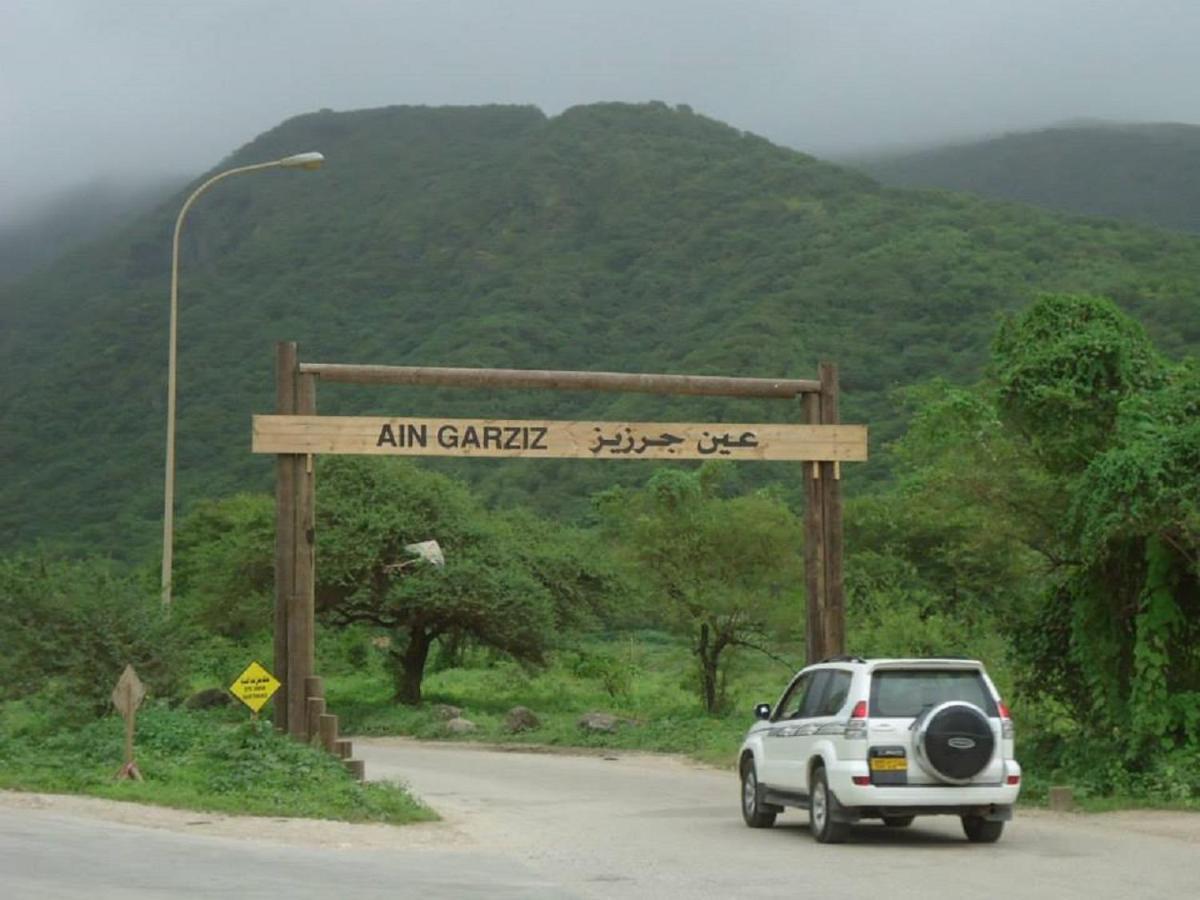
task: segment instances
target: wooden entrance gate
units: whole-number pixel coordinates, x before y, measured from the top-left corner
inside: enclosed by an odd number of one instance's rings
[[[313,456],[320,453],[534,458],[795,460],[804,462],[807,657],[810,662],[843,652],[845,635],[840,463],[867,459],[867,427],[840,424],[837,366],[821,362],[816,380],[593,372],[317,364],[299,362],[296,343],[284,342],[276,350],[276,415],[253,417],[253,452],[277,455],[275,674],[283,684],[276,696],[275,724],[298,738],[310,733],[308,702],[314,671],[315,487]],[[578,422],[387,417],[318,417],[317,386],[319,381],[355,384],[600,391],[802,400],[804,425],[771,424]]]

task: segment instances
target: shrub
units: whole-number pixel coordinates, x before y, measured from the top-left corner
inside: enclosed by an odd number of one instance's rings
[[[125,665],[132,664],[152,696],[177,699],[182,692],[191,637],[187,627],[173,620],[161,607],[156,592],[138,580],[118,573],[107,561],[65,562],[39,557],[19,557],[0,560],[0,700],[43,694],[55,694],[57,715],[66,718],[96,716],[110,707],[110,694]]]

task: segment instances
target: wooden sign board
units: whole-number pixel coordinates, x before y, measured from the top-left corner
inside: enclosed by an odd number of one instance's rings
[[[252,452],[274,454],[331,454],[521,458],[559,458],[693,460],[713,459],[758,460],[863,461],[867,459],[867,427],[855,425],[822,425],[651,423],[313,416],[292,415],[254,415]]]
[[[145,698],[146,688],[131,665],[127,665],[119,679],[111,695],[111,699],[114,706],[127,721],[131,719]]]
[[[146,688],[131,665],[127,665],[119,679],[111,695],[112,702],[125,720],[124,764],[117,774],[117,780],[143,780],[134,758],[134,739],[136,714],[146,695]]]

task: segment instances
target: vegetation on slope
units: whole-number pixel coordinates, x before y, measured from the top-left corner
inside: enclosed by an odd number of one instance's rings
[[[263,135],[225,161],[234,165],[315,147],[330,163],[319,173],[269,172],[229,181],[200,202],[185,234],[182,296],[178,495],[185,508],[203,498],[270,486],[271,462],[247,453],[249,415],[273,407],[273,341],[298,339],[303,360],[688,372],[809,377],[822,357],[841,365],[845,420],[871,424],[875,462],[847,468],[851,486],[887,475],[880,446],[901,434],[905,420],[890,392],[936,374],[962,384],[979,377],[996,317],[1045,289],[1102,292],[1136,315],[1169,355],[1200,344],[1200,246],[1195,239],[1104,222],[1075,222],[1017,206],[992,204],[959,195],[885,190],[867,179],[680,109],[609,104],[576,108],[549,119],[533,108],[396,108],[300,116]],[[43,541],[128,557],[151,552],[161,506],[169,232],[179,197],[130,227],[61,260],[47,271],[0,292],[0,412],[6,477],[0,485],[0,538],[8,548]],[[789,404],[603,395],[410,390],[362,391],[326,386],[318,398],[322,411],[598,418],[795,421],[799,411]],[[438,468],[467,477],[489,503],[581,516],[595,490],[644,481],[646,468],[581,461],[446,462]],[[799,500],[795,467],[770,463],[745,474],[752,483],[778,482],[793,505]]]
[[[1200,126],[1176,124],[1079,124],[1011,134],[985,140],[857,161],[852,164],[891,186],[939,188],[975,193],[984,197],[1019,202],[1066,213],[1109,217],[1188,232],[1200,232]]]

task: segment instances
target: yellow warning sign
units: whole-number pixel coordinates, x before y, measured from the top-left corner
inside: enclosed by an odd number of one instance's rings
[[[270,699],[280,686],[280,682],[255,660],[244,670],[230,687],[230,691],[253,711],[257,713]]]

